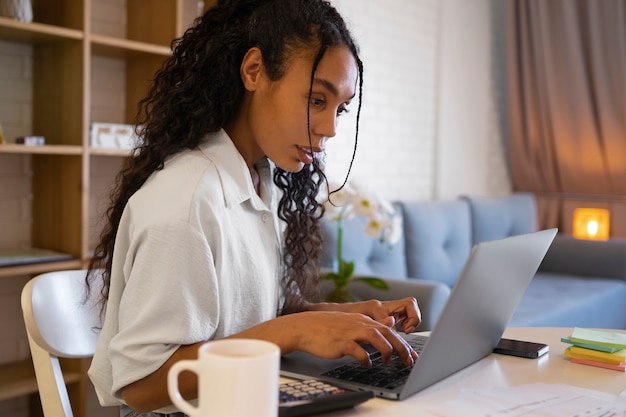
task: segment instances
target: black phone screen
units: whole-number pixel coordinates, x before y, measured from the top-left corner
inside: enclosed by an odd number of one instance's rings
[[[496,353],[521,357],[528,358],[538,358],[549,351],[549,346],[542,343],[524,341],[502,338],[492,352]]]

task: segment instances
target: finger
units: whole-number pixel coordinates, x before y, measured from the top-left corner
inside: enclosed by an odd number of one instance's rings
[[[400,352],[398,352],[399,355],[405,365],[411,367],[415,364],[415,362],[418,358],[418,354],[409,344],[405,344],[404,347],[405,348],[404,352],[406,352],[406,355],[400,354]]]
[[[393,337],[390,341],[393,347],[393,349],[403,362],[406,366],[413,366],[416,359],[417,359],[418,355],[408,342],[394,332]]]
[[[361,366],[368,368],[372,367],[372,362],[369,354],[359,343],[355,343],[351,345],[351,348],[345,353],[355,358],[359,362]]]
[[[388,338],[377,332],[376,337],[371,338],[365,343],[369,344],[380,353],[382,362],[386,364],[390,363],[394,350],[393,345]]]
[[[418,318],[413,317],[415,318],[408,318],[403,321],[402,326],[403,331],[407,334],[412,333],[413,333],[422,320]]]
[[[388,327],[394,327],[396,324],[396,319],[392,316],[386,316],[385,318],[379,321],[382,324]]]
[[[416,327],[421,323],[421,312],[418,306],[417,301],[414,297],[406,298],[406,303],[403,307],[403,310],[393,313],[398,315],[402,315],[403,319],[401,325],[402,328],[405,333],[410,333],[414,332]]]
[[[389,363],[394,352],[398,355],[404,364],[408,366],[413,366],[417,355],[411,346],[394,330],[390,328],[380,329],[380,335],[383,339],[370,342],[381,354],[382,363]]]

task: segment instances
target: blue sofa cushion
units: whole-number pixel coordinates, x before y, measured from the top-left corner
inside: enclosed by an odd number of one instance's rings
[[[614,279],[592,278],[575,275],[548,273],[538,273],[531,282],[509,324],[511,326],[585,327],[624,328],[626,315],[626,282]]]
[[[507,196],[495,197],[486,197],[466,196],[461,198],[469,203],[470,208],[473,239],[472,244],[499,239],[511,236],[534,232],[538,230],[537,210],[534,195],[530,193],[518,192]]]
[[[468,204],[462,200],[445,202],[430,201],[418,202],[401,202],[404,219],[404,232],[407,256],[407,272],[409,277],[419,279],[438,281],[453,287],[471,250],[470,214]]]
[[[354,261],[355,265],[355,274],[365,276],[380,276],[388,278],[403,279],[407,278],[404,235],[394,246],[387,244],[365,234],[365,228],[368,221],[362,216],[358,216],[343,221],[343,257],[346,262]],[[322,225],[323,245],[321,257],[321,267],[325,270],[334,270],[334,263],[337,256],[337,223],[323,218]],[[400,209],[396,205],[396,210]]]

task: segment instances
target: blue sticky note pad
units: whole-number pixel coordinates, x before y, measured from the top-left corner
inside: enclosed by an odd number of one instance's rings
[[[561,338],[561,341],[572,345],[589,349],[610,353],[613,353],[622,350],[618,347],[605,346],[588,343],[574,341],[569,338]]]

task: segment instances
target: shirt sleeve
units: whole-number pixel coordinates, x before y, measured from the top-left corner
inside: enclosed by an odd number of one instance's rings
[[[124,263],[125,288],[120,302],[119,315],[119,331],[112,339],[109,349],[113,380],[112,392],[118,397],[121,388],[154,372],[182,345],[191,344],[212,338],[219,319],[219,301],[216,274],[211,250],[204,235],[184,221],[172,221],[150,227],[134,239]]]

